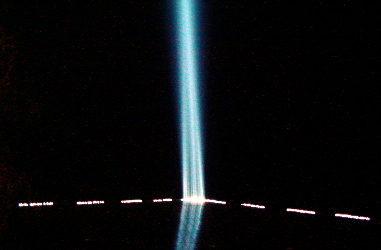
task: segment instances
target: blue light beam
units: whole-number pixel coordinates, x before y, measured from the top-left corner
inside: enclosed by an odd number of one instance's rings
[[[199,230],[201,225],[201,221],[203,209],[204,204],[196,204],[185,202],[182,205],[180,223],[177,236],[176,246],[175,250],[190,249],[196,249],[197,242]]]
[[[205,198],[204,181],[202,143],[201,136],[200,105],[198,85],[198,70],[196,56],[196,42],[195,19],[196,14],[195,7],[195,1],[191,0],[181,0],[176,2],[176,12],[178,39],[179,67],[180,100],[181,140],[182,169],[183,185],[183,198]]]

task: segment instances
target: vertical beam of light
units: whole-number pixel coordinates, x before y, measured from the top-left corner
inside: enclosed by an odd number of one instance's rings
[[[204,184],[203,163],[202,143],[201,136],[200,106],[198,84],[198,72],[196,56],[196,51],[197,47],[196,42],[195,19],[196,14],[195,5],[195,0],[178,0],[176,3],[176,14],[179,63],[180,104],[181,138],[182,171],[183,185],[183,198],[189,198],[194,197],[201,198],[205,198]]]
[[[187,202],[183,202],[181,210],[181,214],[180,223],[177,235],[176,250],[189,249],[196,249],[198,234],[200,228],[203,209],[203,204],[195,204]]]

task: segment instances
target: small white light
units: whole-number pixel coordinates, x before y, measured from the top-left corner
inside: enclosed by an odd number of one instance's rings
[[[360,216],[345,214],[341,214],[337,213],[336,212],[335,217],[340,217],[352,219],[364,220],[368,220],[369,222],[370,218],[368,217]]]
[[[139,199],[134,199],[136,200],[121,200],[121,203],[140,203],[143,201]]]
[[[36,206],[42,206],[42,203],[29,203],[29,206],[33,206],[31,207]]]
[[[87,205],[100,204],[104,204],[104,201],[79,201],[78,200],[77,205]]]
[[[18,206],[21,207],[25,207],[30,205],[27,203],[19,203]]]
[[[154,199],[153,202],[170,202],[173,200],[170,198],[167,198],[163,199]]]
[[[311,211],[298,209],[287,208],[288,213],[289,212],[293,212],[307,214],[316,214],[316,213],[315,211]]]
[[[226,204],[226,201],[221,201],[209,199],[206,199],[205,202],[213,203],[220,204]]]
[[[261,209],[265,209],[265,206],[261,205],[257,205],[253,204],[243,203],[244,204],[240,204],[243,206],[256,208]]]

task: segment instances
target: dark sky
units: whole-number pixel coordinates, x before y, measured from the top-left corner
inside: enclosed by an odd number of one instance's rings
[[[299,207],[328,211],[372,214],[380,205],[380,166],[379,95],[380,27],[377,8],[347,1],[326,4],[320,1],[306,1],[301,5],[280,2],[246,1],[205,1],[200,7],[200,65],[202,76],[206,185],[208,197],[216,199]],[[26,106],[34,105],[36,116],[5,123],[5,144],[11,156],[9,160],[18,171],[26,174],[36,196],[42,200],[181,197],[181,178],[177,113],[175,39],[172,2],[166,1],[98,1],[56,1],[45,3],[38,1],[6,1],[2,6],[2,26],[13,38],[16,54],[13,71],[14,83],[20,101]]]

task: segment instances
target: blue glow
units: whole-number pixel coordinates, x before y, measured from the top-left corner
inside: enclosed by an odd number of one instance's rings
[[[195,204],[184,202],[182,205],[180,223],[177,236],[176,247],[177,250],[186,249],[195,249],[196,247],[199,229],[200,229],[202,215],[203,209],[203,204]]]
[[[195,1],[189,0],[181,0],[176,2],[176,7],[177,11],[176,16],[178,35],[179,71],[180,96],[181,134],[182,176],[183,174],[183,198],[189,198],[194,197],[201,198],[205,198],[204,183],[202,144],[201,135],[200,106],[200,99],[198,79],[198,70],[196,56],[196,42],[195,19],[196,14],[194,9]]]

